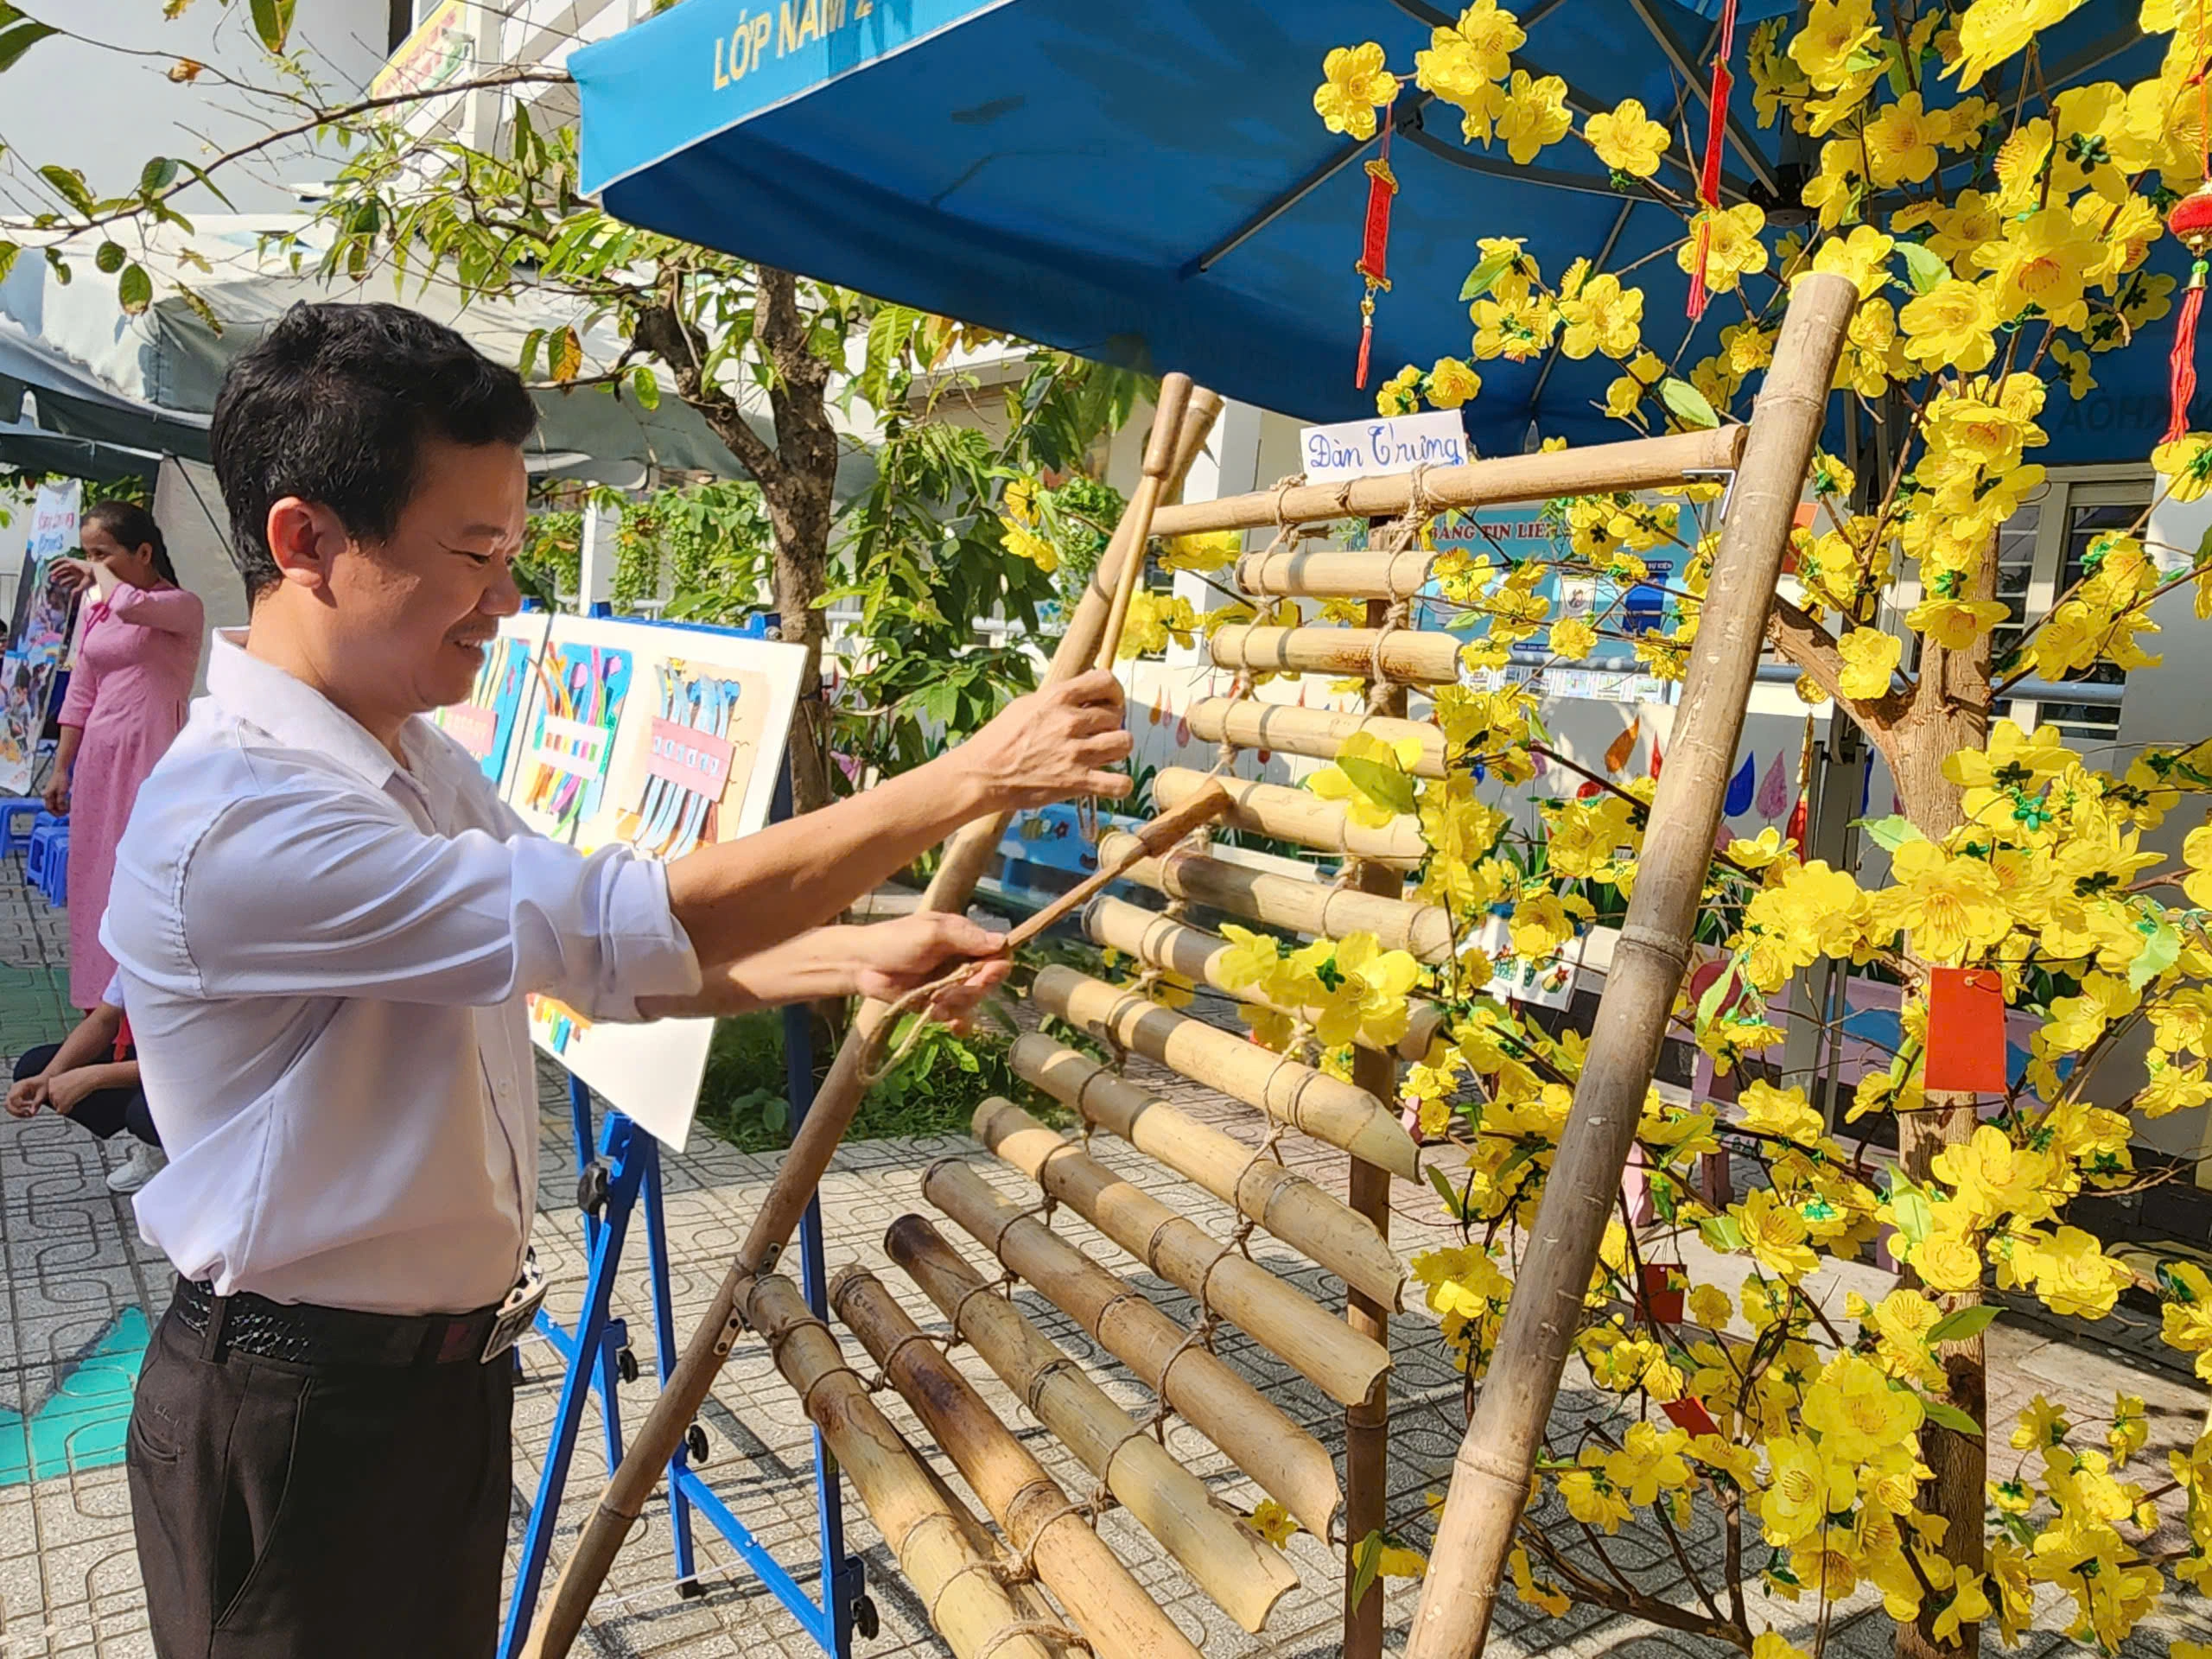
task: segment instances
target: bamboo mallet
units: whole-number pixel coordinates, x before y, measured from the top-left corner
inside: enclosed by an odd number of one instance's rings
[[[1162,378],[1155,406],[1155,416],[1142,462],[1142,474],[1126,518],[1128,532],[1122,561],[1116,575],[1106,623],[1091,666],[1096,670],[1113,670],[1133,597],[1141,583],[1151,536],[1151,527],[1175,463],[1176,438],[1193,389],[1187,376],[1171,372]]]
[[[1407,1659],[1468,1659],[1483,1649],[1498,1586],[1529,1497],[1529,1480],[1637,1124],[1674,1001],[1687,973],[1692,934],[1783,558],[1858,295],[1854,283],[1840,275],[1811,274],[1798,280],[1750,428],[1727,510],[1628,914],[1591,1032],[1588,1054],[1479,1400],[1459,1449],[1408,1645]]]
[[[863,1061],[873,1033],[886,1020],[887,1004],[867,1000],[861,1007],[715,1298],[687,1344],[677,1367],[630,1445],[534,1620],[523,1659],[565,1659],[615,1559],[708,1392],[744,1322],[739,1312],[756,1276],[773,1267],[798,1223],[865,1093]],[[1045,683],[1061,683],[1087,670],[1105,633],[1114,580],[1130,557],[1142,560],[1145,543],[1130,541],[1134,516],[1127,513],[1052,655]],[[924,907],[954,913],[964,912],[1010,814],[973,822],[952,836]],[[1200,390],[1191,397],[1174,450],[1176,483],[1194,462],[1223,404],[1217,395]]]

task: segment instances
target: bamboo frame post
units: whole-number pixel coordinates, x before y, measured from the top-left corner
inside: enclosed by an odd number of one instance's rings
[[[862,1002],[816,1098],[715,1298],[621,1460],[532,1624],[521,1659],[565,1659],[617,1554],[673,1456],[742,1326],[738,1311],[759,1274],[770,1271],[782,1253],[861,1101],[867,1055],[888,1006],[869,999]],[[1119,546],[1124,560],[1144,558],[1144,543],[1117,531],[1053,653],[1045,683],[1060,683],[1086,671],[1104,635]],[[926,909],[963,912],[1008,819],[996,814],[957,832],[923,901]],[[1177,432],[1173,481],[1188,471],[1222,405],[1211,392],[1193,392],[1179,425],[1154,424]]]
[[[1157,396],[1154,419],[1143,458],[1141,480],[1128,509],[1130,528],[1123,559],[1115,576],[1112,598],[1093,665],[1095,669],[1110,671],[1115,666],[1126,620],[1135,593],[1141,585],[1154,517],[1176,459],[1176,442],[1193,386],[1187,376],[1172,372],[1162,378]]]
[[[1689,960],[1691,934],[1785,547],[1826,410],[1832,379],[1857,298],[1853,283],[1833,273],[1799,278],[1749,430],[1724,524],[1630,905],[1590,1036],[1589,1052],[1482,1394],[1459,1450],[1407,1652],[1408,1659],[1465,1659],[1481,1652],[1534,1466],[1670,1013]]]
[[[1386,1379],[1378,1378],[1364,1399],[1349,1405],[1345,1413],[1347,1573],[1344,1647],[1346,1659],[1378,1659],[1382,1650],[1384,1606],[1383,1581],[1377,1573],[1355,1600],[1356,1563],[1367,1538],[1382,1531],[1387,1519],[1389,1401]],[[1387,1244],[1390,1218],[1389,1174],[1354,1155],[1347,1165],[1349,1207],[1370,1222]],[[1389,1305],[1348,1284],[1344,1319],[1351,1330],[1389,1350]],[[1392,1055],[1360,1048],[1352,1056],[1352,1080],[1381,1099],[1395,1102],[1398,1069]],[[1403,899],[1404,877],[1387,866],[1362,861],[1354,863],[1349,885],[1375,896]],[[1408,703],[1403,688],[1370,683],[1370,709],[1379,716],[1403,716]],[[1379,598],[1369,601],[1370,627],[1384,626],[1389,603]]]
[[[1198,1659],[1198,1650],[1143,1589],[1045,1469],[991,1411],[976,1390],[905,1313],[875,1274],[855,1264],[842,1271],[829,1287],[831,1304],[955,1464],[1012,1544],[1058,1599],[1101,1659]]]
[[[1224,1452],[1235,1465],[1318,1536],[1329,1536],[1342,1505],[1333,1459],[1321,1444],[1125,1281],[1085,1255],[1027,1211],[1010,1203],[963,1161],[948,1158],[931,1166],[923,1182],[925,1198],[1063,1312]]]
[[[1029,1409],[1186,1570],[1198,1586],[1245,1629],[1255,1631],[1297,1579],[1287,1561],[1222,1505],[1136,1421],[1117,1406],[1008,1300],[989,1294],[990,1287],[923,1217],[909,1214],[896,1220],[885,1236],[887,1249]]]
[[[806,1307],[795,1286],[778,1275],[758,1279],[751,1299],[753,1316],[770,1344],[777,1365],[798,1394],[809,1419],[819,1427],[905,1573],[921,1592],[935,1627],[962,1659],[979,1659],[985,1652],[1027,1659],[1053,1659],[1033,1625],[975,1550],[961,1522],[878,1411],[861,1381],[846,1364],[836,1338]]]

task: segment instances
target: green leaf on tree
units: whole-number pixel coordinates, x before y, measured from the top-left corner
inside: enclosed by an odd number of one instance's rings
[[[1936,1321],[1927,1332],[1927,1339],[1931,1343],[1967,1341],[1978,1335],[1998,1318],[2002,1310],[1997,1305],[1983,1303],[1956,1309]]]
[[[81,173],[56,164],[48,164],[39,168],[40,176],[73,208],[80,213],[89,215],[94,210],[94,199]]]
[[[113,275],[120,271],[128,262],[128,254],[122,245],[112,241],[104,241],[95,252],[95,268],[104,274]]]
[[[1909,1248],[1916,1246],[1928,1238],[1933,1230],[1934,1222],[1932,1209],[1926,1197],[1917,1190],[1904,1189],[1892,1195],[1890,1206],[1892,1219],[1899,1235]]]
[[[1380,1530],[1370,1533],[1355,1546],[1353,1554],[1353,1575],[1348,1595],[1348,1605],[1356,1608],[1360,1605],[1378,1578],[1384,1540]]]
[[[1491,254],[1478,263],[1469,273],[1458,296],[1462,302],[1468,302],[1485,296],[1519,258],[1519,249],[1510,248]]]
[[[1726,1214],[1705,1218],[1700,1224],[1700,1231],[1706,1243],[1713,1249],[1726,1253],[1741,1250],[1745,1243],[1740,1225],[1734,1217]]]
[[[2155,977],[2172,966],[2177,957],[2182,942],[2180,934],[2171,923],[2162,920],[2146,935],[2143,947],[2129,964],[2128,982],[2132,990],[2139,991]]]
[[[0,4],[0,73],[10,67],[34,45],[41,40],[60,32],[57,28],[25,17],[12,6]]]
[[[157,156],[149,161],[142,170],[140,189],[143,195],[154,195],[168,188],[180,175],[179,164],[173,159],[164,156]]]
[[[1449,1212],[1456,1218],[1464,1218],[1465,1213],[1459,1192],[1446,1175],[1433,1164],[1424,1166],[1424,1172],[1433,1186],[1436,1190]]]
[[[1374,760],[1359,757],[1339,758],[1338,767],[1360,793],[1376,804],[1397,814],[1411,814],[1415,805],[1414,780],[1407,773]]]
[[[549,351],[549,370],[554,380],[561,385],[575,380],[582,367],[583,356],[581,339],[573,327],[563,327],[551,336]]]
[[[296,0],[251,0],[250,10],[255,31],[264,47],[271,53],[280,53],[284,49],[293,19]]]
[[[1975,1439],[1982,1438],[1982,1427],[1968,1414],[1949,1402],[1923,1395],[1923,1410],[1929,1421],[1941,1427]]]
[[[125,269],[118,280],[118,301],[124,312],[133,316],[141,315],[149,308],[153,300],[153,283],[149,275],[143,267],[134,263]]]
[[[1878,819],[1854,820],[1854,826],[1885,851],[1893,853],[1904,843],[1925,839],[1923,834],[1905,817],[1895,814]]]
[[[0,241],[0,281],[4,281],[11,270],[21,251],[19,245],[10,241]]]
[[[649,411],[657,410],[661,400],[657,378],[649,365],[640,364],[635,366],[631,376],[632,389],[640,407]]]
[[[1907,240],[1897,243],[1897,251],[1905,264],[1909,284],[1916,294],[1928,294],[1952,276],[1951,268],[1942,257],[1924,245]]]
[[[1708,429],[1719,427],[1719,417],[1706,397],[1688,381],[1671,375],[1661,379],[1658,389],[1663,405],[1687,427]]]

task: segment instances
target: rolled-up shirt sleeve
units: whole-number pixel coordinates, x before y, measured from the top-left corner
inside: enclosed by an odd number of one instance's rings
[[[688,938],[671,913],[664,868],[620,845],[588,855],[531,833],[504,839],[478,830],[448,836],[428,833],[345,787],[308,782],[250,794],[226,804],[179,867],[181,938],[143,942],[127,959],[165,966],[179,991],[206,997],[327,995],[445,1005],[493,1006],[525,993],[547,994],[595,1019],[635,1020],[639,998],[690,995],[700,987],[700,971]],[[111,905],[110,927],[129,927]]]

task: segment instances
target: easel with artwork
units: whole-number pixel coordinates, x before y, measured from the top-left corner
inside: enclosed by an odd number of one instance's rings
[[[435,715],[531,827],[588,851],[619,841],[660,860],[752,832],[789,810],[784,754],[804,656],[799,649],[725,631],[538,613],[512,619],[491,645],[469,699]],[[641,1224],[658,1370],[664,1382],[683,1340],[674,1321],[659,1151],[687,1137],[713,1033],[711,1020],[601,1026],[550,998],[536,998],[531,1013],[533,1039],[567,1069],[587,1268],[582,1306],[572,1329],[541,1311],[536,1328],[563,1361],[563,1380],[501,1639],[502,1656],[520,1649],[550,1554],[553,1532],[589,1402],[598,1400],[608,1471],[619,1465],[625,1448],[619,1389],[639,1376],[627,1322],[613,1311],[613,1287],[635,1224]],[[840,1496],[818,1435],[815,1446],[823,1595],[817,1599],[755,1537],[696,1472],[708,1443],[696,1422],[664,1466],[677,1593],[699,1595],[694,1520],[705,1519],[827,1652],[848,1654],[855,1618],[872,1626],[858,1560],[844,1554]],[[785,1023],[793,1122],[802,1121],[812,1079],[808,1022],[800,1010]],[[826,1312],[818,1210],[801,1227],[802,1274],[814,1305]],[[594,1125],[594,1091],[608,1105]]]

